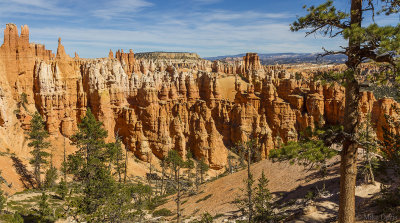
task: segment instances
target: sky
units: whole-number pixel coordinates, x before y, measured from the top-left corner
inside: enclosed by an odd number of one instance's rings
[[[305,38],[304,32],[292,33],[289,29],[289,24],[296,20],[296,16],[301,16],[305,14],[304,5],[316,5],[325,1],[309,0],[164,0],[0,0],[0,36],[3,36],[3,31],[7,23],[13,23],[19,26],[26,24],[30,27],[30,41],[45,44],[47,48],[56,51],[58,37],[62,37],[62,42],[68,54],[73,55],[75,51],[82,57],[90,58],[107,56],[110,49],[114,50],[121,49],[127,51],[132,48],[134,52],[168,51],[179,52],[196,52],[202,57],[233,55],[247,52],[270,53],[282,53],[286,52],[303,53],[321,52],[324,45],[327,49],[338,49],[340,45],[346,45],[340,38],[331,40],[317,36],[310,36]],[[349,0],[338,0],[334,2],[340,7],[349,8]],[[399,18],[390,18],[387,22],[398,22]]]

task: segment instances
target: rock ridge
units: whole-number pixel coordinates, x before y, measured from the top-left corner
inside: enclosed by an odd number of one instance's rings
[[[122,137],[124,145],[138,158],[145,161],[152,156],[163,159],[171,149],[176,150],[184,157],[189,150],[197,159],[203,159],[214,169],[223,169],[227,164],[228,150],[238,142],[252,138],[259,142],[261,157],[266,158],[270,150],[276,148],[279,143],[297,139],[300,132],[309,127],[313,128],[326,124],[341,124],[344,119],[344,87],[337,84],[326,84],[306,78],[296,78],[296,73],[305,76],[329,70],[342,70],[342,66],[315,68],[300,71],[290,67],[261,65],[257,53],[247,53],[243,60],[231,63],[213,62],[201,59],[153,58],[137,58],[132,49],[127,53],[119,49],[115,54],[110,50],[108,57],[96,59],[81,59],[76,53],[74,58],[68,57],[59,38],[56,56],[42,45],[29,43],[29,28],[23,25],[19,36],[16,25],[8,24],[4,32],[4,42],[0,49],[0,130],[6,137],[15,134],[20,134],[29,127],[29,121],[32,113],[21,109],[17,116],[14,112],[23,92],[27,95],[29,111],[38,111],[45,117],[47,130],[52,136],[68,138],[76,132],[78,123],[89,107],[109,132],[109,141],[117,133]],[[388,114],[396,118],[395,109],[400,105],[391,98],[376,99],[371,92],[361,92],[360,109],[360,120],[365,120],[365,114],[372,113],[373,123],[377,130],[377,137],[383,139],[383,128],[390,128],[384,117]],[[9,148],[14,148],[5,141],[0,141]],[[19,145],[21,151],[28,149],[23,145]],[[395,127],[391,127],[395,131],[400,132]]]

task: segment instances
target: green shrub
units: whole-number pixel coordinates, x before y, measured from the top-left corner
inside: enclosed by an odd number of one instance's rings
[[[214,218],[207,212],[206,212],[204,213],[203,213],[200,220],[196,220],[190,222],[192,223],[212,223]]]
[[[154,216],[152,217],[167,216],[172,216],[173,214],[169,209],[163,208],[155,211],[154,211],[152,215]]]
[[[3,221],[9,223],[24,223],[24,218],[23,220],[22,216],[17,213],[13,214],[8,214],[0,215],[0,221]]]

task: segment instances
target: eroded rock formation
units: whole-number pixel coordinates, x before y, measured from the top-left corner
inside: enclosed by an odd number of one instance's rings
[[[308,127],[312,128],[326,124],[342,124],[344,109],[344,88],[338,84],[326,85],[306,79],[295,78],[294,72],[281,66],[262,66],[256,53],[249,53],[240,61],[229,63],[205,61],[194,56],[180,60],[173,57],[156,59],[137,59],[131,49],[128,54],[120,50],[114,54],[111,50],[107,58],[93,59],[81,59],[76,55],[72,58],[66,54],[60,38],[56,56],[41,45],[29,43],[29,31],[27,26],[23,26],[19,36],[17,26],[10,24],[5,29],[4,42],[0,49],[0,130],[7,134],[11,134],[29,128],[30,113],[21,108],[17,116],[11,110],[16,109],[22,93],[28,96],[28,111],[38,110],[44,117],[50,134],[68,138],[76,132],[78,123],[88,106],[109,132],[109,140],[113,139],[115,134],[122,136],[125,146],[140,159],[147,161],[151,155],[163,160],[170,149],[176,149],[184,158],[189,149],[197,159],[204,159],[214,169],[224,168],[227,163],[228,148],[239,142],[254,139],[260,144],[262,157],[266,157],[269,151],[281,141],[297,140],[299,133]],[[378,138],[383,138],[382,127],[388,127],[385,118],[385,114],[394,115],[397,104],[393,99],[375,100],[372,93],[362,92],[360,104],[360,120],[364,119],[367,112],[373,113],[373,122],[377,129]],[[225,97],[232,93],[233,100]],[[233,91],[225,91],[234,85]]]

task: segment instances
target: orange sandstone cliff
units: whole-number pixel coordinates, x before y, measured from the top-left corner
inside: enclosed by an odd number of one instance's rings
[[[261,146],[261,155],[265,158],[270,150],[274,148],[280,138],[285,142],[298,139],[299,132],[307,128],[321,125],[342,123],[344,111],[344,88],[338,84],[326,85],[308,80],[296,79],[293,73],[280,66],[262,66],[256,53],[249,53],[241,60],[233,63],[213,62],[194,57],[187,59],[136,59],[132,49],[127,54],[120,50],[114,54],[111,50],[107,58],[92,59],[72,58],[66,54],[64,47],[59,38],[56,56],[42,45],[29,43],[29,30],[27,26],[22,26],[20,36],[17,27],[13,24],[8,24],[4,32],[4,42],[0,49],[0,151],[10,150],[26,161],[29,157],[29,149],[24,138],[24,130],[29,129],[30,116],[35,110],[43,115],[55,146],[55,158],[61,159],[60,139],[67,139],[77,131],[77,125],[88,106],[109,132],[109,140],[113,139],[115,134],[122,136],[125,147],[141,160],[148,161],[151,155],[162,160],[171,149],[177,150],[183,156],[190,150],[197,159],[203,159],[214,169],[223,169],[227,164],[228,149],[239,141],[245,141],[251,138],[256,139]],[[376,100],[371,92],[362,92],[360,110],[365,114],[369,112],[373,113],[373,122],[377,129],[378,138],[383,138],[382,127],[388,126],[384,118],[385,114],[394,115],[394,107],[400,107],[393,99]],[[22,94],[27,94],[27,108],[21,108],[20,104]],[[12,166],[11,160],[1,158],[6,166]]]

